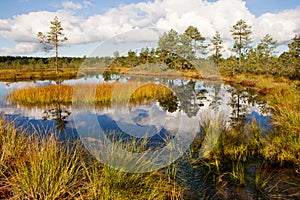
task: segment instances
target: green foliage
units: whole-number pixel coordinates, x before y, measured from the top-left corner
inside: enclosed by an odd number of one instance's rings
[[[193,53],[196,54],[197,52],[203,55],[206,55],[207,52],[206,51],[207,46],[204,45],[205,37],[203,37],[197,28],[192,26],[190,26],[185,30],[183,35],[187,36],[191,40],[190,44],[187,45],[190,46],[191,46]],[[195,58],[195,54],[194,57],[188,58],[189,59]]]
[[[266,34],[261,40],[257,47],[257,54],[259,63],[262,65],[261,68],[266,68],[265,70],[267,73],[267,75],[270,71],[270,66],[272,61],[271,59],[275,53],[274,50],[276,47],[277,41],[274,41],[270,34]]]

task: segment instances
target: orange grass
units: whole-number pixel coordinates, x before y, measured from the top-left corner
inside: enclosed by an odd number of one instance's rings
[[[72,103],[88,105],[93,104],[101,106],[102,105],[108,105],[112,102],[122,103],[139,104],[145,102],[150,102],[154,100],[171,94],[173,92],[165,86],[152,83],[147,83],[142,85],[136,82],[121,83],[117,82],[115,83],[89,84],[63,85],[51,85],[35,87],[30,87],[14,90],[7,96],[7,100],[15,104],[26,106],[44,106],[56,104],[70,105]],[[75,92],[73,96],[73,91]]]

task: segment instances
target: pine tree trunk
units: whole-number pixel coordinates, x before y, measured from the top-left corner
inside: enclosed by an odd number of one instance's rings
[[[241,57],[242,55],[241,56],[242,52],[241,54],[242,46],[242,39],[240,34],[239,39],[239,71],[241,68]]]
[[[56,73],[58,73],[58,36],[56,33],[55,39],[56,39],[55,43],[56,53]]]
[[[56,45],[56,73],[58,73],[58,47]]]

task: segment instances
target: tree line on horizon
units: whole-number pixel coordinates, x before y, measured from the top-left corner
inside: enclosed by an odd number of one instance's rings
[[[85,57],[81,58],[77,57],[61,57],[59,61],[55,58],[26,57],[0,56],[0,69],[42,69],[53,68],[53,65],[63,67],[70,67],[91,66],[96,67],[100,64],[110,67],[134,67],[138,65],[150,63],[161,63],[165,64],[170,68],[178,70],[184,70],[191,69],[193,65],[191,61],[198,60],[212,60],[216,67],[233,75],[237,73],[269,74],[279,76],[285,76],[294,79],[300,79],[300,34],[293,37],[288,45],[289,50],[276,56],[276,50],[277,42],[270,34],[266,34],[256,46],[250,44],[252,43],[251,36],[252,34],[251,27],[242,19],[232,26],[231,35],[234,42],[231,49],[232,55],[226,58],[222,57],[224,50],[223,41],[219,32],[216,32],[212,39],[208,42],[201,34],[197,27],[190,26],[181,34],[172,29],[161,36],[158,41],[157,48],[143,48],[140,52],[129,50],[126,56],[120,56],[119,52],[114,52],[114,57]]]

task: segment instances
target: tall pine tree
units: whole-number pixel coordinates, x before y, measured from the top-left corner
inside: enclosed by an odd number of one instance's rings
[[[248,45],[251,41],[250,37],[251,33],[252,35],[251,26],[247,25],[245,21],[241,19],[234,25],[233,26],[231,30],[232,36],[233,40],[234,38],[234,43],[233,50],[238,54],[239,64],[239,68],[241,68],[242,64],[242,58],[246,53],[248,46]]]
[[[55,48],[56,56],[56,72],[58,72],[58,47],[64,42],[68,40],[67,37],[65,37],[63,33],[62,34],[63,29],[59,20],[57,16],[51,22],[50,31],[45,34],[39,31],[37,36],[38,36],[40,43],[44,44],[45,46],[45,50],[49,50]]]
[[[212,40],[211,39],[211,44],[208,46],[212,47],[210,49],[213,53],[213,58],[217,68],[218,66],[219,68],[219,64],[220,58],[222,56],[221,52],[222,52],[223,45],[222,47],[223,39],[222,41],[221,36],[219,32],[217,31],[214,36]]]

